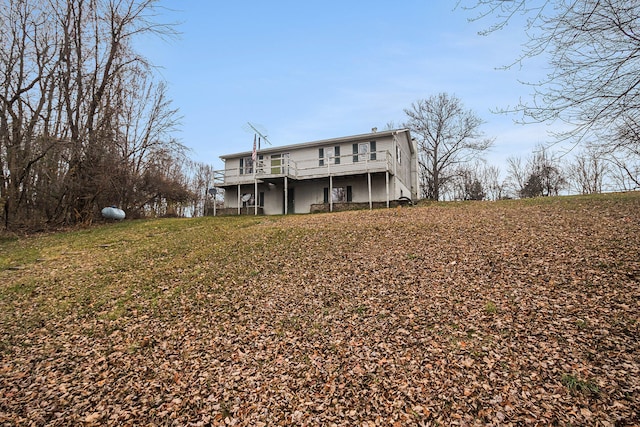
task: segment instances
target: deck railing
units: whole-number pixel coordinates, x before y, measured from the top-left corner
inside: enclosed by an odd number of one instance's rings
[[[296,160],[285,157],[268,161],[260,160],[251,165],[240,168],[230,168],[223,170],[214,171],[214,186],[234,185],[251,183],[257,180],[272,179],[286,177],[298,180],[311,179],[333,176],[340,176],[380,172],[393,172],[392,156],[388,150],[379,151],[302,160]]]

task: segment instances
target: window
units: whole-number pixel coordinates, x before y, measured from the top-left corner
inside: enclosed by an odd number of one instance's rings
[[[246,157],[244,158],[240,158],[240,174],[252,174],[253,172],[253,161],[252,157]]]
[[[371,142],[355,143],[353,145],[353,162],[360,162],[368,160],[376,160],[376,141],[369,141]]]
[[[366,161],[369,153],[370,152],[369,143],[361,143],[359,144],[358,145],[358,161]]]
[[[271,156],[271,174],[279,174],[281,173],[282,159],[281,154],[275,154]]]
[[[282,154],[275,154],[271,155],[271,174],[287,174],[287,167],[289,163],[289,153],[284,153]]]
[[[398,145],[396,145],[396,157],[398,164],[402,164],[402,151]]]
[[[336,147],[319,148],[319,166],[323,166],[329,164],[340,164],[340,146],[334,146]]]
[[[257,174],[258,173],[264,173],[264,156],[262,155],[258,155],[257,158],[257,164],[255,165]]]
[[[346,202],[346,191],[345,187],[334,187],[333,189],[332,187],[332,192],[331,196],[332,198],[332,202]]]
[[[331,202],[335,203],[346,202],[352,202],[352,186],[348,186],[344,187],[333,187],[331,191]],[[325,186],[324,191],[324,203],[329,203],[329,188]]]

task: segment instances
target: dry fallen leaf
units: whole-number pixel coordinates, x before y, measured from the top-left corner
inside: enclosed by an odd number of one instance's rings
[[[109,241],[128,242],[118,251],[98,247],[101,229],[24,239],[20,245],[37,247],[47,261],[28,264],[22,270],[0,270],[0,425],[208,425],[221,426],[308,425],[582,425],[635,425],[640,421],[640,321],[640,193],[594,197],[427,206],[415,208],[267,218],[213,218],[133,222],[109,231]],[[75,251],[59,257],[61,244]]]

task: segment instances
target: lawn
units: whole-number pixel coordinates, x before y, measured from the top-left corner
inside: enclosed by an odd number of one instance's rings
[[[279,217],[229,217],[130,221],[70,232],[16,238],[0,237],[0,425],[226,425],[251,426],[558,425],[623,426],[640,425],[640,192],[582,197],[563,197],[522,201],[438,203],[396,209]]]

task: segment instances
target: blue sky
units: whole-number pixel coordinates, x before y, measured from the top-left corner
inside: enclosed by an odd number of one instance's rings
[[[405,120],[403,109],[415,101],[442,92],[452,93],[487,122],[482,128],[487,137],[495,138],[495,146],[486,156],[489,162],[505,169],[504,160],[511,155],[527,156],[535,145],[549,140],[546,125],[514,125],[514,116],[495,115],[489,110],[516,104],[520,98],[527,99],[531,90],[517,81],[534,81],[543,77],[545,71],[538,60],[528,63],[521,69],[505,71],[495,69],[509,63],[518,56],[524,35],[516,24],[490,36],[476,35],[487,23],[468,23],[469,14],[454,8],[455,0],[409,0],[356,2],[347,0],[269,1],[238,0],[230,1],[161,0],[159,4],[166,8],[160,20],[181,22],[176,29],[182,34],[174,40],[145,39],[139,46],[140,52],[158,67],[158,72],[169,83],[169,94],[182,117],[181,130],[177,136],[192,150],[191,158],[223,169],[219,155],[251,150],[254,134],[247,130],[247,121],[258,126],[275,146],[291,144],[369,132],[374,126],[381,130],[391,121],[398,125]]]

